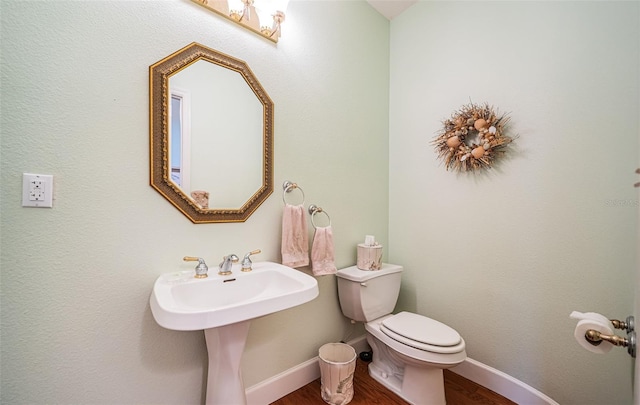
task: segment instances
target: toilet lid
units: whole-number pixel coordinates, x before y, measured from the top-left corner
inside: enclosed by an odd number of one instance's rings
[[[438,321],[416,314],[408,312],[401,312],[384,320],[381,325],[381,330],[387,335],[408,345],[420,348],[421,346],[425,345],[424,350],[429,350],[429,347],[435,346],[443,348],[459,345],[461,342],[461,337],[454,329]]]

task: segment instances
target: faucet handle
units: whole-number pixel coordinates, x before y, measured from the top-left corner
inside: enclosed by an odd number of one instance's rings
[[[196,273],[194,277],[197,278],[204,278],[208,277],[208,268],[203,258],[187,256],[183,257],[183,261],[199,261],[198,265],[196,265],[195,270]]]
[[[252,262],[250,258],[251,255],[262,253],[260,249],[257,249],[247,253],[244,257],[241,264],[241,271],[246,272],[248,272],[252,270]]]

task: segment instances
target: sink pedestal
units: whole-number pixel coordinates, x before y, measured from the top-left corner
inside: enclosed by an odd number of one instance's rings
[[[249,331],[250,321],[248,320],[219,327],[204,330],[208,354],[208,371],[206,401],[206,405],[216,405],[227,404],[242,405],[246,404],[245,391],[240,366],[242,356]]]

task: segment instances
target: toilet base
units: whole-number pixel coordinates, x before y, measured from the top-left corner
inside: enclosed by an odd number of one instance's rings
[[[404,368],[404,376],[401,378],[395,375],[386,373],[373,362],[368,365],[369,375],[381,384],[409,403],[416,405],[446,405],[444,386],[443,370],[438,368],[426,368],[422,367],[418,368],[407,365]]]
[[[416,405],[446,405],[443,372],[444,365],[437,366],[405,356],[391,348],[370,333],[367,333],[367,340],[373,352],[373,359],[368,367],[369,375],[384,386],[409,403]]]

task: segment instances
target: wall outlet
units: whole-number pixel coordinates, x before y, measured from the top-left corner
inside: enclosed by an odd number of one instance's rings
[[[53,192],[53,175],[47,175],[23,173],[23,190],[22,207],[52,208]]]

